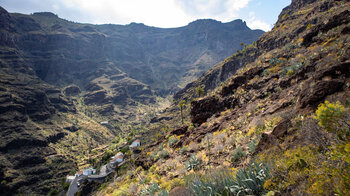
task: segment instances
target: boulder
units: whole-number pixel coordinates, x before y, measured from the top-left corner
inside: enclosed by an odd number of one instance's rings
[[[174,188],[169,192],[169,196],[190,196],[192,195],[190,190],[186,187],[179,187],[179,186]]]
[[[288,129],[293,126],[292,125],[292,124],[290,120],[288,119],[284,119],[275,126],[271,134],[275,136],[280,139],[281,138],[282,138],[288,133]]]

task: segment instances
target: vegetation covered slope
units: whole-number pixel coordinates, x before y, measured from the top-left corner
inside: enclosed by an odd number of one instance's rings
[[[195,81],[179,94],[178,98],[188,100],[180,105],[191,105],[183,113],[185,117],[185,125],[181,125],[181,120],[172,118],[172,112],[178,112],[175,106],[168,109],[155,120],[150,129],[154,134],[147,133],[144,138],[148,138],[142,152],[125,167],[121,168],[119,175],[108,185],[103,185],[97,195],[145,195],[149,194],[164,195],[261,195],[266,194],[299,195],[348,195],[350,191],[349,182],[350,174],[349,161],[350,69],[349,2],[330,0],[319,1],[311,0],[293,0],[290,5],[283,10],[274,28],[262,36],[256,43],[227,59]],[[225,70],[231,69],[239,63],[244,63],[244,67],[221,78]],[[206,96],[198,98],[195,93],[198,86],[206,90]]]
[[[16,31],[13,19],[2,7],[0,13],[1,22],[0,27],[0,116],[0,183],[0,195],[7,195],[22,194],[26,195],[35,194],[46,194],[55,189],[62,190],[62,183],[66,175],[77,169],[78,163],[83,162],[80,157],[84,155],[90,146],[95,147],[110,141],[113,133],[89,118],[83,113],[76,109],[73,99],[65,96],[58,88],[48,84],[37,77],[31,65],[24,56],[22,51],[18,47],[15,35]]]

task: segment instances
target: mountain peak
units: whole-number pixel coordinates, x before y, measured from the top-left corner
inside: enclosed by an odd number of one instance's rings
[[[58,15],[51,12],[36,12],[32,14],[32,15],[36,16],[40,16],[51,17],[58,18]]]
[[[194,21],[189,23],[188,26],[194,25],[198,25],[211,24],[221,24],[221,22],[213,19],[198,19]]]

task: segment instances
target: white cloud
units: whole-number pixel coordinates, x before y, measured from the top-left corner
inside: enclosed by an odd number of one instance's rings
[[[92,0],[61,0],[66,6],[72,8],[77,8],[83,11],[86,16],[86,19],[93,23],[101,24],[102,23],[106,23],[127,24],[131,22],[145,23],[146,25],[150,25],[160,27],[173,27],[178,26],[185,25],[194,18],[188,15],[176,4],[174,0],[126,0],[98,0],[100,1]]]
[[[159,27],[176,27],[183,26],[197,19],[210,18],[224,22],[228,22],[233,20],[239,18],[239,11],[243,8],[247,7],[249,2],[254,0],[44,0],[4,0],[1,4],[9,8],[11,12],[31,13],[41,11],[50,11],[56,13],[60,17],[76,22],[100,24],[108,23],[119,24],[128,24],[132,22],[143,23],[147,25]],[[251,24],[255,24],[260,21],[256,21]],[[261,26],[261,23],[255,26]]]
[[[238,14],[238,11],[243,8],[248,6],[248,3],[253,0],[176,0],[176,4],[180,6],[185,13],[193,18],[210,18],[218,20],[225,22],[231,21],[236,18],[237,18]]]
[[[266,31],[272,30],[271,29],[272,27],[273,26],[261,20],[256,18],[254,12],[250,12],[250,14],[249,12],[250,18],[246,21],[249,28],[250,27],[252,29],[260,29]]]
[[[162,27],[174,27],[183,26],[194,20],[201,18],[210,18],[222,21],[227,22],[237,18],[239,9],[246,7],[251,0],[146,0],[98,0],[61,0],[64,6],[70,9],[75,9],[79,11],[79,13],[84,15],[84,16],[81,22],[87,22],[99,24],[106,23],[127,24],[131,22],[145,23],[147,25]]]

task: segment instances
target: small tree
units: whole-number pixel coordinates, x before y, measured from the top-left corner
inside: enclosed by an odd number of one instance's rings
[[[240,43],[241,49],[242,51],[245,44],[242,42]]]
[[[198,96],[199,97],[203,96],[204,92],[204,89],[200,86],[199,85],[196,89],[196,92]]]
[[[182,124],[184,124],[183,110],[185,105],[185,100],[181,100],[179,103],[179,105],[181,112],[181,116]]]

